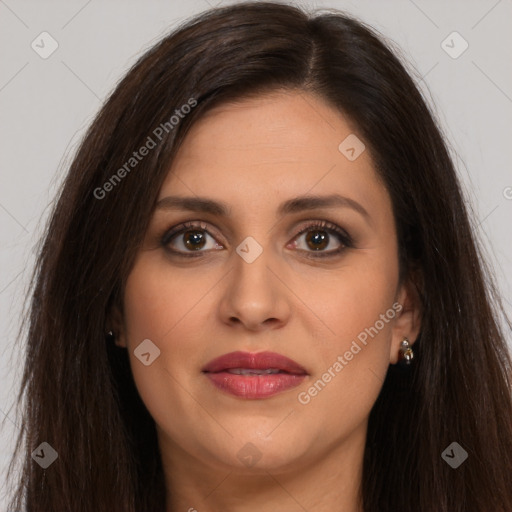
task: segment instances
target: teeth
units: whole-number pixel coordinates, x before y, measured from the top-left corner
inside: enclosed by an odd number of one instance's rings
[[[276,369],[267,369],[263,370],[259,369],[234,368],[233,368],[231,369],[225,370],[229,373],[240,375],[257,375],[272,374],[276,374],[280,372],[282,370]]]

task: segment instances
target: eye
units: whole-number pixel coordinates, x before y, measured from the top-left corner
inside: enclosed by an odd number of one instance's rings
[[[340,227],[327,221],[313,221],[301,230],[291,243],[293,249],[297,249],[301,252],[308,253],[306,257],[317,258],[335,256],[348,247],[353,247],[353,242],[350,236]],[[199,257],[202,253],[225,248],[209,233],[206,223],[190,221],[171,228],[162,238],[161,243],[165,250],[177,256],[192,257]],[[304,242],[300,243],[301,237],[304,237]],[[334,244],[333,248],[329,249]]]
[[[313,221],[301,230],[292,243],[294,248],[311,253],[307,257],[326,257],[333,256],[338,254],[348,247],[353,247],[353,242],[350,236],[342,229],[336,225],[326,221]],[[305,239],[300,243],[301,238]]]
[[[162,239],[162,245],[169,251],[173,253],[177,253],[184,256],[199,256],[203,249],[208,250],[223,249],[222,245],[217,243],[213,237],[206,228],[207,227],[205,223],[186,222],[175,227],[166,233]],[[194,252],[199,253],[194,255]],[[207,240],[211,238],[210,242]]]

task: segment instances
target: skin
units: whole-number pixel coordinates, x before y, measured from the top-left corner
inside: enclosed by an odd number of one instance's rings
[[[124,316],[117,322],[117,344],[128,349],[136,386],[156,424],[168,490],[167,511],[218,511],[303,510],[356,512],[362,509],[358,503],[368,416],[380,390],[389,364],[397,363],[399,344],[405,336],[413,343],[420,331],[418,298],[409,282],[399,283],[397,238],[389,193],[378,178],[368,149],[351,162],[337,148],[355,129],[346,118],[322,100],[304,92],[279,91],[215,108],[194,125],[178,154],[160,192],[159,200],[170,195],[206,197],[229,204],[230,216],[169,209],[156,210],[125,287]],[[309,371],[306,380],[299,386],[265,399],[247,400],[218,391],[200,369],[216,356],[238,350],[253,352],[276,351],[296,361]],[[396,301],[403,307],[346,365],[306,406],[298,401],[298,394],[308,390],[349,348],[358,335],[377,321]],[[310,221],[326,220],[349,232],[355,244],[334,257],[314,260],[315,247],[300,230]],[[172,256],[161,243],[162,236],[171,228],[187,220],[207,223],[206,243],[199,258]],[[369,220],[351,208],[338,206],[275,216],[281,202],[300,195],[326,195],[337,193],[358,202],[369,213]],[[253,263],[246,263],[234,249],[249,235],[264,249]],[[161,350],[159,357],[145,367],[133,353],[143,339],[149,339]],[[250,467],[236,456],[248,442],[254,445],[260,458]],[[179,251],[197,253],[184,245],[187,238],[181,233],[169,245]],[[326,253],[343,246],[335,233],[328,231],[329,245],[323,249]]]

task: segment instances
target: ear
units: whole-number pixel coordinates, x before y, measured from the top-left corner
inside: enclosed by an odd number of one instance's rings
[[[412,274],[410,278],[406,279],[397,292],[396,301],[401,307],[396,316],[392,329],[392,341],[390,351],[390,364],[396,364],[398,360],[400,345],[404,338],[408,338],[411,347],[416,340],[421,330],[422,304],[418,284],[420,280],[418,274]]]
[[[127,348],[125,334],[123,315],[120,305],[114,304],[110,309],[107,319],[107,331],[112,330],[115,336],[114,342],[116,346],[120,347]]]

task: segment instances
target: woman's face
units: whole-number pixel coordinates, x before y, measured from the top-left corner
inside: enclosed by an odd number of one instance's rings
[[[346,453],[364,446],[367,418],[380,390],[389,364],[396,362],[400,343],[405,335],[413,342],[419,328],[407,306],[407,290],[399,285],[397,241],[389,194],[376,175],[369,151],[364,149],[345,117],[319,99],[305,93],[280,92],[217,107],[196,123],[184,142],[165,181],[143,245],[127,281],[119,344],[127,347],[137,388],[156,425],[163,455],[215,469],[282,470],[310,464],[332,453]],[[252,353],[273,352],[294,360],[302,370],[300,376],[277,359],[261,361],[260,367],[281,371],[277,374],[256,375],[248,372]],[[214,358],[233,352],[249,353],[247,360],[227,360],[209,374],[203,370]],[[190,223],[180,235],[171,231],[183,223]]]

